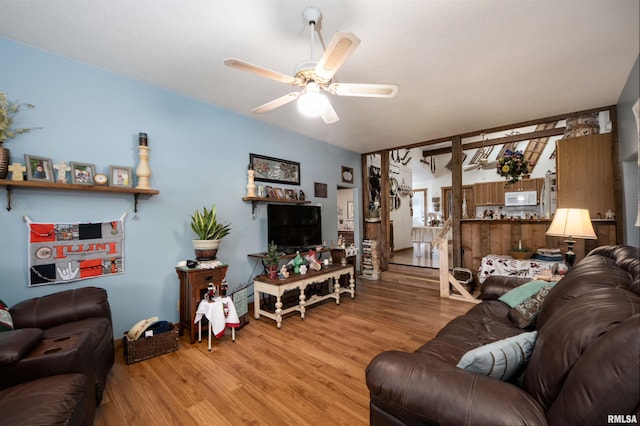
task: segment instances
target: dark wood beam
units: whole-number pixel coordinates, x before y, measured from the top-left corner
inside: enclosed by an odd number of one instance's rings
[[[461,251],[461,232],[460,221],[462,217],[462,148],[461,137],[457,136],[452,139],[452,204],[452,241],[453,245],[452,260],[453,267],[460,267],[462,264],[461,260],[462,256]],[[447,205],[446,201],[441,199],[441,206]],[[448,255],[445,253],[440,253],[440,255]],[[441,195],[444,197],[444,193]]]
[[[560,128],[556,128],[520,134],[511,135],[499,138],[489,139],[484,141],[469,143],[462,145],[462,151],[467,150],[490,146],[535,139],[561,135],[565,132],[566,128],[561,126]],[[431,150],[423,150],[423,157],[438,155],[453,152],[451,147],[446,148],[443,148]]]

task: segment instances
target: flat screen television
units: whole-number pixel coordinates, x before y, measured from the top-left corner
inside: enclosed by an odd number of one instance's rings
[[[279,250],[285,251],[311,247],[322,244],[321,210],[319,206],[314,206],[287,204],[267,204],[267,211],[268,233],[268,244],[272,241],[277,245]]]

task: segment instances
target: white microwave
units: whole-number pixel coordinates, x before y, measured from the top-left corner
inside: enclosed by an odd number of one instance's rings
[[[537,191],[519,191],[517,192],[505,192],[505,206],[524,206],[537,205]]]

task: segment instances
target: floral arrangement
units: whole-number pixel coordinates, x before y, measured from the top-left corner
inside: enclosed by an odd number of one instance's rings
[[[19,134],[29,132],[38,128],[13,128],[13,121],[18,113],[23,109],[33,109],[35,106],[31,104],[23,103],[13,103],[8,101],[5,93],[0,92],[0,146],[1,148],[3,143],[15,137]]]
[[[524,155],[522,151],[516,151],[506,150],[504,156],[498,160],[497,170],[497,174],[507,179],[507,185],[513,184],[518,182],[523,174],[529,174],[529,167],[530,163],[524,159]]]

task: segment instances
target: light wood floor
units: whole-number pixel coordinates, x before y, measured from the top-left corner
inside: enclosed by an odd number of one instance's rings
[[[250,317],[250,323],[238,332],[234,344],[228,331],[220,341],[213,342],[212,352],[208,352],[206,338],[192,346],[183,336],[178,351],[126,366],[120,347],[116,354],[116,362],[108,378],[105,396],[96,414],[95,425],[367,425],[369,421],[369,396],[365,381],[365,368],[375,355],[385,350],[413,351],[430,339],[451,319],[464,313],[473,306],[469,303],[439,298],[436,291],[380,281],[358,280],[355,300],[343,294],[340,305],[327,301],[308,309],[305,321],[292,313],[285,318],[282,329],[278,330],[274,321],[263,317],[258,321]]]

